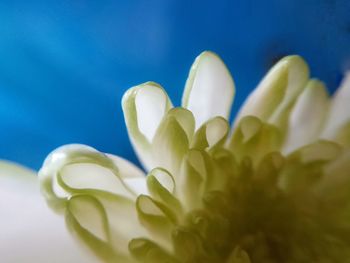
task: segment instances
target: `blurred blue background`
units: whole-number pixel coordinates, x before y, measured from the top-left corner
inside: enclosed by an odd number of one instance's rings
[[[324,80],[331,91],[335,90],[343,73],[350,65],[350,0],[272,0],[182,1],[176,0],[112,1],[61,0],[57,1],[0,1],[0,158],[13,160],[37,169],[49,152],[60,145],[70,143],[81,143],[88,144],[102,151],[114,153],[135,161],[135,157],[127,136],[120,104],[121,97],[126,89],[136,84],[150,80],[158,82],[166,88],[175,104],[179,105],[188,70],[195,56],[204,50],[213,50],[223,58],[232,72],[238,89],[233,112],[235,112],[247,94],[252,90],[269,67],[281,57],[288,54],[301,54],[309,62],[313,76]]]

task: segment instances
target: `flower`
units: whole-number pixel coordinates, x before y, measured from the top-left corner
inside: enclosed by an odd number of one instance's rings
[[[71,232],[77,237],[104,262],[172,262],[176,263],[213,262],[239,263],[258,262],[346,262],[350,257],[350,220],[350,176],[350,112],[346,110],[350,97],[350,74],[346,77],[342,85],[333,98],[329,97],[322,82],[309,78],[309,70],[303,59],[297,56],[289,56],[278,62],[267,74],[242,107],[230,129],[228,122],[230,109],[235,91],[233,79],[223,62],[212,52],[204,52],[194,62],[187,81],[181,107],[174,108],[165,91],[157,84],[150,82],[132,88],[124,95],[122,104],[130,139],[148,175],[129,162],[119,157],[102,153],[85,145],[69,145],[58,148],[47,157],[39,173],[42,190],[48,204],[55,211],[65,215],[66,223]]]

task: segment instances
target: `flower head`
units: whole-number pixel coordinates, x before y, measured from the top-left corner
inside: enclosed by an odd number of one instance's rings
[[[228,263],[269,262],[346,262],[350,257],[350,190],[350,112],[346,109],[350,99],[350,80],[348,76],[333,98],[329,97],[322,82],[309,78],[308,67],[301,57],[291,55],[279,61],[267,74],[256,89],[246,100],[230,130],[228,119],[235,92],[234,82],[227,68],[218,56],[210,52],[204,52],[195,60],[187,80],[181,107],[174,108],[167,94],[160,85],[150,82],[132,88],[124,95],[122,104],[130,139],[148,175],[122,158],[102,153],[85,145],[70,145],[59,148],[49,155],[39,173],[43,192],[50,207],[65,215],[68,228],[104,262],[189,262],[224,262]]]

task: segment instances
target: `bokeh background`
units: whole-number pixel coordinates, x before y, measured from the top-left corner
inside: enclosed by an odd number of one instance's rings
[[[110,1],[63,0],[57,1],[0,1],[0,158],[12,160],[37,169],[50,151],[63,144],[72,143],[88,144],[102,151],[114,153],[136,162],[136,158],[129,142],[124,124],[120,103],[124,91],[131,86],[150,80],[158,82],[166,88],[174,103],[179,105],[184,84],[192,61],[203,49],[217,52],[227,64],[235,79],[237,90],[233,114],[271,65],[286,54],[300,54],[309,62],[313,76],[325,81],[330,91],[334,92],[345,70],[350,68],[350,0],[272,0],[182,1],[178,0]]]

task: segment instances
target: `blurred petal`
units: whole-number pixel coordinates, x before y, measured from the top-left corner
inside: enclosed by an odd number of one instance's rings
[[[228,260],[227,259],[227,263],[251,263],[249,256],[244,250],[239,247],[236,247],[231,254]]]
[[[309,70],[307,65],[301,57],[297,56],[288,56],[279,61],[266,75],[255,90],[248,97],[242,107],[235,121],[236,126],[244,116],[251,115],[258,117],[264,122],[268,122],[279,127],[284,127],[290,108],[297,97],[305,86],[309,76]]]
[[[284,146],[284,152],[288,153],[302,146],[316,141],[320,133],[321,128],[322,128],[326,117],[327,117],[329,105],[329,97],[323,83],[317,80],[310,80],[307,86],[298,99],[290,115],[288,131],[287,140]]]
[[[129,245],[129,249],[132,254],[139,262],[150,263],[160,262],[175,263],[181,263],[178,261],[163,248],[161,247],[157,244],[147,239],[143,238],[132,239]]]
[[[338,89],[333,98],[331,102],[330,110],[325,128],[321,136],[322,138],[329,139],[334,139],[337,135],[339,129],[343,127],[346,123],[350,121],[350,112],[349,108],[350,104],[350,72],[347,73],[341,85]]]
[[[224,63],[216,54],[207,51],[199,55],[192,66],[186,83],[182,101],[182,106],[190,110],[194,115],[196,123],[196,128],[199,128],[203,123],[212,118],[217,116],[221,116],[228,119],[230,113],[235,91],[234,83],[230,73]]]
[[[250,157],[255,164],[259,162],[262,157],[267,154],[275,151],[279,151],[281,144],[281,135],[279,130],[273,125],[267,123],[263,123],[259,118],[252,116],[245,116],[240,122],[231,137],[228,146],[232,151],[238,160],[241,160],[245,157]]]
[[[350,147],[350,120],[348,121],[338,129],[337,134],[335,139],[334,137],[334,141],[340,144],[345,147]]]
[[[150,144],[154,137],[156,131],[164,115],[172,106],[171,102],[166,93],[158,84],[152,82],[148,82],[132,88],[127,91],[123,97],[122,104],[124,116],[130,139],[139,158],[146,170],[152,169],[152,157],[150,153]]]
[[[1,262],[39,262],[43,263],[50,262],[56,263],[63,262],[71,263],[82,262],[99,262],[96,258],[87,251],[83,251],[68,232],[62,218],[52,212],[47,206],[44,199],[40,193],[38,181],[35,172],[14,164],[0,160],[0,206],[1,210],[0,239],[0,246]]]

